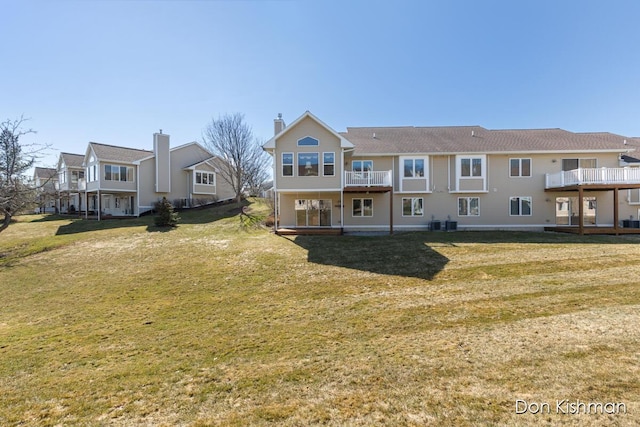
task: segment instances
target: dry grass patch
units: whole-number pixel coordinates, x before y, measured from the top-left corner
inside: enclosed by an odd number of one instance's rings
[[[638,239],[527,233],[417,233],[375,237],[278,237],[223,208],[181,213],[184,223],[171,232],[155,232],[148,218],[124,227],[94,223],[71,224],[67,219],[13,224],[6,240],[0,240],[0,252],[12,254],[11,262],[0,267],[0,424],[57,425],[401,425],[634,425],[640,422],[639,282]],[[607,415],[515,414],[515,399],[554,403],[558,399],[626,403],[627,414]],[[48,251],[22,251],[21,245],[48,246]],[[252,217],[262,216],[260,203],[252,204]]]

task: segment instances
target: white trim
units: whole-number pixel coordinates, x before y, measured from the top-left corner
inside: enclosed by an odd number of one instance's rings
[[[322,177],[335,177],[336,175],[336,155],[335,151],[329,151],[327,152],[322,152]],[[325,154],[332,154],[333,156],[333,164],[332,162],[333,168],[333,172],[335,172],[331,175],[325,175],[325,168],[324,170],[325,164]],[[328,164],[331,165],[331,163]]]
[[[619,153],[624,152],[629,153],[635,151],[633,148],[629,149],[588,149],[575,150],[537,150],[507,151],[481,151],[477,152],[469,151],[447,152],[425,151],[409,153],[405,152],[396,152],[374,153],[360,152],[353,154],[357,156],[376,157],[423,155],[435,156],[470,155],[518,155],[547,154],[560,154],[609,153]]]
[[[296,165],[296,157],[294,152],[281,152],[280,161],[281,159],[280,166],[280,176],[283,178],[288,178],[295,177]],[[284,160],[283,158],[285,154],[291,154],[292,160],[292,174],[290,175],[285,175],[283,174]]]
[[[533,175],[533,159],[530,157],[510,157],[508,160],[508,177],[511,178],[528,179],[532,177]],[[520,175],[515,176],[511,175],[511,161],[514,160],[519,160],[519,164],[518,168],[519,168]],[[526,176],[522,176],[522,160],[529,160],[529,171],[530,175]]]
[[[400,215],[404,218],[423,218],[424,216],[424,197],[402,197],[401,200],[401,207],[402,215]],[[420,215],[413,214],[414,209],[413,208],[413,203],[414,199],[419,199],[422,201],[421,205],[422,211]],[[404,210],[404,200],[411,200],[411,208],[412,214],[410,215],[405,215]]]
[[[509,217],[529,217],[533,216],[533,196],[508,196],[508,207]],[[522,199],[528,199],[530,203],[529,207],[530,209],[530,213],[526,215],[522,213]],[[511,214],[511,205],[512,199],[517,199],[515,198],[519,199],[518,202],[519,203],[518,208],[519,214]]]
[[[456,207],[457,217],[462,218],[478,218],[481,216],[480,203],[480,197],[472,196],[468,196],[470,197],[457,197],[456,200]],[[467,201],[467,208],[469,213],[471,210],[470,207],[470,200],[468,199],[478,199],[477,210],[478,208],[478,214],[476,215],[469,214],[464,215],[460,214],[460,205],[459,203],[460,199],[466,199]]]
[[[486,194],[490,192],[487,190],[464,190],[466,191],[460,190],[461,191],[456,190],[454,191],[449,191],[450,194]]]
[[[374,213],[373,198],[371,197],[353,197],[355,198],[351,198],[352,204],[350,211],[351,209],[351,218],[370,218],[374,217]],[[357,216],[353,214],[354,209],[353,208],[353,202],[356,200],[361,200],[362,204],[361,208],[361,212],[364,213],[364,200],[371,200],[371,215],[359,215]]]
[[[340,188],[322,188],[318,189],[312,188],[299,188],[297,189],[281,189],[275,190],[279,193],[302,193],[325,192],[339,192],[343,190]]]
[[[99,191],[117,192],[130,193],[137,193],[137,189],[118,189],[106,188],[98,187],[98,188],[91,190],[85,190],[89,193],[95,193]]]
[[[307,152],[305,151],[298,151],[297,153],[296,151],[297,167],[295,171],[298,172],[293,176],[300,178],[316,178],[320,177],[320,152],[314,151]],[[300,155],[313,155],[313,154],[317,155],[318,159],[317,160],[318,174],[316,175],[301,175],[299,174],[300,162]]]
[[[310,135],[307,135],[298,139],[297,138],[296,145],[298,147],[319,147],[320,145],[320,140],[317,138]],[[308,138],[315,140],[318,143],[314,145],[301,145],[299,144],[301,140],[305,139]]]
[[[394,194],[401,194],[399,195],[406,194],[432,194],[433,192],[432,190],[428,190],[424,191],[416,190],[418,191],[395,191]]]

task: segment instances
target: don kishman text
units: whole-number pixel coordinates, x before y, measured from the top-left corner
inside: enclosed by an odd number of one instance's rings
[[[515,400],[515,409],[517,414],[565,414],[570,415],[587,414],[627,414],[626,404],[622,402],[600,402],[575,400],[567,399],[557,400],[553,402],[537,401],[530,401],[519,399]]]

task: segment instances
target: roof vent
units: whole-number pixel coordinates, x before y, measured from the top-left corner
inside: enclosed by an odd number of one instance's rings
[[[476,131],[472,130],[471,135],[473,137],[475,137],[475,132]]]
[[[623,141],[624,146],[625,145],[627,145],[627,141],[625,138]]]
[[[373,137],[375,140],[376,136],[376,134],[374,131],[373,133]]]

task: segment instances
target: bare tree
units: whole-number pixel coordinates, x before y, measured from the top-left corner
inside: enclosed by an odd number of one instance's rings
[[[205,129],[203,133],[203,141],[206,147],[224,161],[219,163],[220,173],[222,177],[232,188],[235,193],[236,201],[240,204],[244,190],[252,191],[260,186],[268,176],[267,170],[269,159],[263,150],[259,141],[254,138],[252,130],[244,121],[244,115],[240,113],[222,115],[212,120]]]
[[[25,135],[36,132],[31,129],[25,130],[21,127],[26,120],[21,115],[20,119],[3,121],[0,125],[0,214],[5,215],[0,227],[0,232],[6,229],[9,225],[13,216],[36,202],[36,189],[33,183],[28,180],[26,173],[34,164],[39,154],[43,152],[46,147],[35,144],[26,145],[20,144],[20,138]]]

